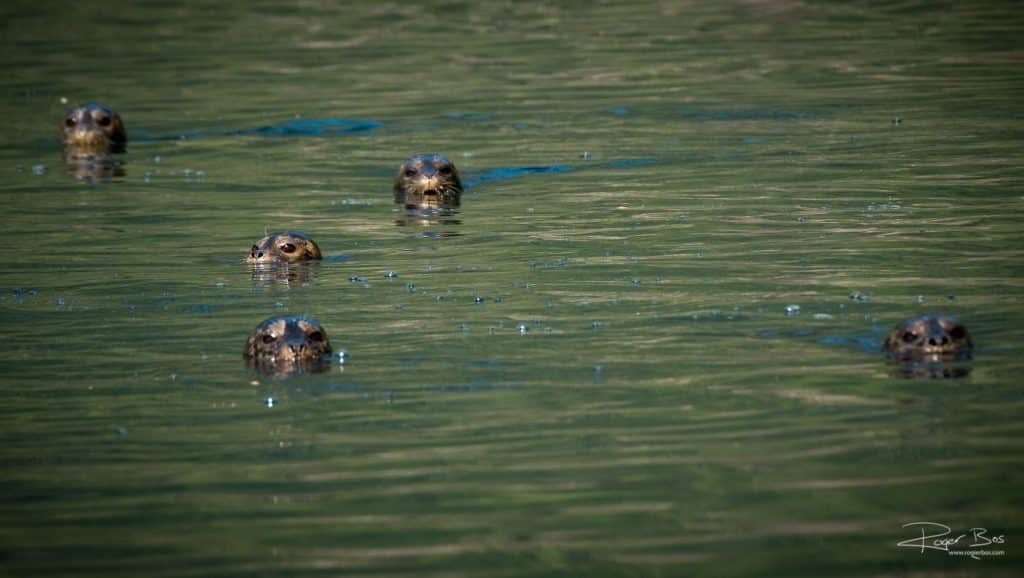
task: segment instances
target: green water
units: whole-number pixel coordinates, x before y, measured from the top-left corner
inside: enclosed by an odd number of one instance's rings
[[[197,4],[165,1],[120,4],[7,2],[1,9],[0,181],[7,256],[0,264],[0,425],[0,576],[1018,576],[1024,561],[1021,353],[1024,348],[1022,22],[1017,4],[771,2],[699,3],[399,3]],[[890,327],[906,316],[934,311],[957,315],[971,328],[977,350],[960,379],[907,379],[875,350]],[[281,379],[248,370],[241,354],[247,335],[263,318],[300,313],[316,318],[347,357],[324,373]],[[66,176],[56,137],[63,101],[104,103],[121,112],[130,135],[123,176],[100,184]],[[451,223],[397,226],[390,179],[406,156],[437,151],[452,159],[472,185]],[[266,230],[299,229],[316,239],[327,258],[293,279],[261,278],[240,261]],[[955,536],[980,526],[1006,541],[980,560],[896,546],[918,535],[921,521],[946,524]],[[372,121],[378,128],[334,136],[262,134],[298,119]],[[518,175],[520,167],[567,169]]]

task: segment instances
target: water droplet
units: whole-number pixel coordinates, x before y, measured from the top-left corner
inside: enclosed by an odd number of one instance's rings
[[[484,303],[485,302],[484,298],[478,295],[477,295],[475,296],[474,297],[474,303],[478,305],[480,305]]]
[[[42,176],[48,174],[48,166],[41,164],[36,164],[38,165],[33,165],[31,169],[33,174],[37,176]]]
[[[394,279],[398,277],[397,273],[393,271],[387,271],[384,275],[385,278],[390,279]]]
[[[340,350],[336,355],[336,359],[339,364],[344,364],[348,359],[348,353],[344,350]]]
[[[525,335],[528,331],[528,326],[524,323],[519,323],[516,327],[517,332],[521,334],[521,335]]]
[[[790,316],[795,316],[801,314],[801,307],[796,304],[785,305],[784,311],[785,315]]]
[[[276,398],[272,397],[268,397],[263,400],[264,404],[269,408],[273,408],[278,403],[276,399]]]

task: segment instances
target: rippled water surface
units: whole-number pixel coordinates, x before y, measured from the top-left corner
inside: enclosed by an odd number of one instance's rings
[[[0,185],[7,257],[0,265],[0,385],[0,574],[14,576],[940,576],[1019,576],[1024,559],[1022,414],[1024,117],[1020,10],[1014,3],[651,2],[289,4],[160,2],[35,4],[15,0],[1,7]],[[247,334],[266,316],[303,313],[321,322],[344,358],[320,373],[284,378],[254,372],[241,358]],[[934,311],[961,317],[975,338],[974,359],[909,377],[877,351],[888,329],[906,316]],[[130,137],[117,177],[99,178],[63,167],[56,135],[65,102],[102,102],[121,112]],[[469,186],[456,213],[415,218],[394,206],[390,180],[406,156],[435,151],[453,159]],[[251,244],[269,230],[302,230],[317,240],[326,258],[310,267],[263,275],[241,262]],[[923,533],[913,522],[944,523],[955,537],[981,527],[990,540],[979,559],[896,545]]]

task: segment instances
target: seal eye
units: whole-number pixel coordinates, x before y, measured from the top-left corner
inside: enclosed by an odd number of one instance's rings
[[[103,127],[109,126],[111,123],[111,118],[108,116],[101,116],[97,121],[98,124]]]
[[[319,343],[324,340],[322,332],[318,331],[313,331],[307,336],[310,342]]]
[[[966,333],[962,326],[956,326],[949,331],[949,335],[955,340],[961,340],[965,337]]]
[[[414,169],[406,169],[404,173],[406,177],[410,177],[408,178],[414,177],[417,173],[418,172]]]
[[[67,117],[64,122],[67,127],[71,127],[75,126],[76,122],[73,117]]]
[[[906,343],[911,343],[915,341],[917,336],[912,332],[908,331],[903,333],[902,340]]]
[[[297,246],[291,243],[285,243],[279,246],[281,251],[287,254],[291,254],[297,251]]]
[[[275,342],[277,338],[273,333],[266,333],[261,336],[261,341],[265,344],[269,344]]]
[[[452,171],[450,167],[446,165],[445,166],[441,166],[438,170],[439,174],[446,176],[450,175]]]

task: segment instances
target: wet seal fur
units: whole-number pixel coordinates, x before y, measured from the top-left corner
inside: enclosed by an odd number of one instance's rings
[[[330,342],[326,332],[317,322],[309,318],[300,316],[270,317],[257,326],[247,340],[244,355],[248,363],[259,372],[281,377],[322,371],[326,368],[327,357],[332,351]]]
[[[439,154],[421,154],[409,158],[400,166],[394,181],[395,202],[407,209],[438,208],[453,208],[459,206],[463,188],[457,169],[451,161]]]
[[[127,140],[123,121],[117,113],[107,107],[97,104],[87,104],[67,110],[60,128],[60,139],[63,145],[63,157],[65,172],[70,176],[81,181],[107,181],[125,175],[122,162],[112,157],[113,154],[124,153]]]
[[[127,139],[123,121],[118,113],[103,105],[91,103],[69,109],[66,113],[61,125],[60,138],[65,147],[65,157],[71,154],[72,158],[91,155],[98,156],[124,152]]]
[[[255,264],[291,263],[323,259],[321,251],[315,242],[309,237],[301,232],[291,231],[270,233],[252,245],[249,255],[245,259],[246,263]]]
[[[894,359],[906,361],[945,361],[970,358],[973,345],[971,337],[965,326],[954,317],[930,314],[907,318],[893,328],[885,339],[883,349]]]

